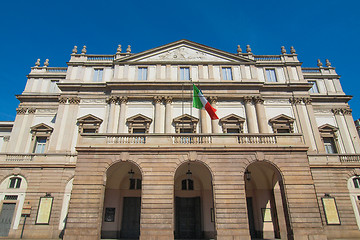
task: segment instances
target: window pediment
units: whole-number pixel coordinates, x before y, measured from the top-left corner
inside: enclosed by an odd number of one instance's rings
[[[246,119],[235,114],[230,114],[220,119],[219,122],[221,124],[223,132],[224,133],[234,132],[243,133],[243,125]],[[237,131],[234,131],[235,130]]]
[[[282,114],[270,119],[269,122],[272,126],[274,134],[275,133],[293,133],[294,131],[294,129],[293,124],[295,119],[284,114]]]
[[[137,114],[127,119],[127,124],[129,129],[129,133],[149,133],[149,129],[151,122],[152,124],[152,119],[148,117],[141,114]]]
[[[336,137],[336,133],[338,130],[338,128],[329,124],[325,124],[323,125],[318,128],[320,133],[322,137]]]
[[[188,114],[184,114],[182,115],[177,117],[173,119],[173,122],[175,126],[175,129],[176,133],[182,133],[180,132],[187,133],[195,133],[197,124],[199,121],[199,119]]]
[[[100,126],[103,121],[103,120],[91,114],[88,114],[84,116],[77,119],[77,122],[79,126],[79,132],[82,133],[87,133],[85,132],[92,133],[98,133]]]
[[[48,136],[52,133],[53,129],[53,128],[43,123],[39,123],[41,124],[38,124],[30,128],[31,132],[33,136],[36,135]]]

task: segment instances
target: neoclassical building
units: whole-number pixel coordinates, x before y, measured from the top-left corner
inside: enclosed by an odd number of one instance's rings
[[[230,53],[186,40],[181,40],[138,53],[132,53],[129,45],[124,52],[119,45],[114,55],[88,55],[85,45],[80,52],[74,48],[66,67],[49,67],[49,60],[41,67],[39,59],[31,69],[25,89],[17,98],[20,102],[15,121],[0,123],[0,238],[129,239],[154,240],[185,239],[213,239],[224,240],[255,239],[360,239],[360,142],[348,102],[352,98],[343,92],[338,75],[327,59],[324,65],[318,60],[317,67],[303,68],[293,47],[288,51],[282,46],[280,55],[254,55],[249,44],[244,51],[238,46],[237,53]],[[197,86],[215,109],[219,119],[213,121],[203,109],[192,108],[193,83]]]

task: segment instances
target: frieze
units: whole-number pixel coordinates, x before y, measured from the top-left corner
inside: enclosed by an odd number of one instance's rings
[[[332,113],[331,109],[314,109],[314,113],[318,113],[327,114]]]
[[[42,110],[41,108],[36,110],[38,111],[36,112],[41,113],[56,113],[57,111],[57,109],[43,108]]]
[[[71,104],[79,104],[80,102],[80,98],[76,97],[72,97],[68,99],[70,105]]]
[[[265,104],[288,104],[289,102],[289,100],[285,99],[287,100],[283,99],[272,99],[270,100],[265,100]]]
[[[101,99],[95,98],[97,99],[81,99],[81,103],[87,104],[88,103],[104,103],[106,102],[105,99]]]
[[[289,99],[290,103],[295,104],[301,104],[302,100],[302,98],[298,97],[294,97]]]

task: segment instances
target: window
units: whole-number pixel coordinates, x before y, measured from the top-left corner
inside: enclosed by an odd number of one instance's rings
[[[331,124],[325,124],[319,127],[320,136],[322,137],[322,139],[324,144],[325,152],[328,154],[334,154],[338,153],[337,142],[337,136],[336,131],[337,133],[338,128],[335,127],[330,125]]]
[[[316,81],[310,81],[308,82],[313,84],[313,85],[311,89],[308,91],[311,93],[319,93],[319,92]]]
[[[33,153],[45,153],[47,149],[47,145],[49,141],[50,136],[53,130],[53,128],[43,123],[41,123],[37,125],[30,128],[31,130],[32,135]]]
[[[137,115],[130,117],[127,119],[128,131],[130,133],[149,133],[149,130],[152,119],[141,114],[137,114]]]
[[[182,188],[180,189],[185,190],[194,190],[194,184],[193,180],[189,179],[185,179],[183,180],[182,181]]]
[[[239,133],[243,133],[243,127],[245,120],[245,119],[235,114],[230,114],[220,119],[219,122],[222,127],[223,133],[232,133],[234,134]]]
[[[266,69],[266,81],[269,82],[277,82],[276,74],[275,73],[275,69]]]
[[[147,67],[139,67],[138,70],[138,80],[147,80]]]
[[[294,129],[293,124],[295,119],[292,118],[284,114],[281,114],[271,119],[270,118],[269,122],[272,126],[274,134],[275,133],[293,133],[294,131]]]
[[[45,148],[47,139],[46,137],[36,137],[36,142],[35,146],[34,153],[43,153],[45,152]]]
[[[10,179],[9,188],[20,188],[21,183],[22,179],[18,177],[13,177],[11,178]]]
[[[180,67],[180,80],[190,80],[190,71],[188,67]]]
[[[79,133],[98,133],[99,131],[100,126],[103,120],[91,114],[88,114],[84,116],[77,119],[77,123],[79,127]]]
[[[233,80],[232,75],[232,71],[231,67],[223,67],[222,70],[222,76],[223,80]]]
[[[326,153],[331,154],[337,153],[337,151],[335,145],[334,139],[330,137],[324,137],[323,139]]]
[[[187,114],[185,114],[173,119],[173,122],[175,126],[175,132],[178,133],[196,133],[196,128],[197,124],[199,121],[200,120],[196,118]]]
[[[353,178],[354,187],[356,188],[360,188],[360,178],[358,177],[354,177],[356,178]]]
[[[130,179],[130,183],[129,188],[131,190],[136,190],[141,189],[142,184],[142,180],[140,179],[132,179],[134,178]]]
[[[94,73],[93,82],[102,82],[103,76],[103,69],[94,69]]]

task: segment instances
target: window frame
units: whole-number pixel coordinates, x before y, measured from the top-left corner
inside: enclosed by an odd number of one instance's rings
[[[271,124],[273,131],[273,133],[285,133],[283,134],[290,133],[294,133],[294,123],[295,119],[284,114],[280,114],[270,119],[269,122]],[[282,132],[285,131],[286,131],[286,133]],[[281,132],[278,131],[280,130]]]
[[[242,117],[235,114],[230,114],[220,119],[219,122],[222,128],[223,133],[236,134],[240,134],[244,132],[244,128],[245,118]],[[228,132],[228,129],[238,129],[239,131],[239,133],[232,133]]]
[[[8,189],[17,189],[21,188],[21,186],[22,178],[14,176],[12,177],[10,177],[8,187]]]
[[[103,82],[104,76],[104,68],[94,68],[92,80],[92,82]],[[99,72],[98,74],[96,73]]]
[[[92,131],[87,133],[92,133],[99,133],[99,131],[101,124],[103,121],[103,120],[91,114],[88,114],[84,116],[77,119],[78,131],[80,133],[86,133],[85,131]]]
[[[279,82],[278,79],[276,68],[266,68],[264,69],[265,73],[265,82],[268,83],[275,83]],[[269,71],[273,71],[274,73],[275,81],[270,81],[270,79],[268,77],[267,72]]]
[[[199,121],[199,119],[188,114],[184,114],[182,115],[177,117],[173,119],[173,123],[175,127],[175,132],[180,134],[191,134],[189,133],[181,133],[181,129],[192,129],[192,133],[196,133],[197,125],[197,124]]]
[[[233,75],[233,68],[230,66],[222,66],[221,69],[221,79],[223,80],[232,81],[234,80]],[[228,69],[230,70],[230,79],[226,78],[228,77],[228,74],[226,70],[224,75],[224,70],[225,70]]]
[[[148,80],[148,67],[139,66],[137,69],[137,80]],[[144,76],[144,71],[145,73],[145,79]]]
[[[188,66],[179,66],[179,77],[178,79],[182,81],[191,81],[191,68]],[[182,69],[188,69],[188,78],[190,79],[182,79]],[[185,74],[185,72],[183,75],[184,78]]]
[[[338,128],[333,126],[329,124],[324,124],[318,128],[320,133],[321,138],[324,145],[324,150],[326,154],[339,154],[340,153],[340,149],[338,143],[338,139],[337,134]],[[328,150],[327,146],[331,146],[332,150],[332,152],[330,153]],[[330,140],[330,143],[325,142],[325,138],[326,140]]]
[[[133,116],[128,118],[126,121],[126,123],[128,127],[128,133],[140,134],[144,134],[144,133],[134,133],[134,129],[145,129],[145,135],[146,134],[149,133],[150,126],[152,122],[152,119],[148,117],[141,114],[137,114]]]
[[[194,189],[194,180],[190,179],[186,178],[188,179],[183,179],[181,182],[181,190],[186,191],[193,191]]]
[[[50,137],[53,131],[53,128],[43,123],[38,124],[30,128],[30,131],[32,135],[32,140],[31,138],[32,144],[32,153],[37,154],[43,154],[47,152]],[[44,149],[42,153],[37,152],[38,140],[39,139],[45,139]]]

